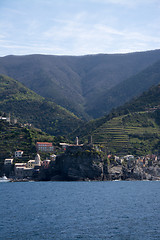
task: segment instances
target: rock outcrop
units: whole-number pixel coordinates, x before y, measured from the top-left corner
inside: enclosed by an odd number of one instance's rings
[[[71,181],[75,181],[98,180],[102,181],[104,177],[103,162],[98,152],[97,152],[93,149],[89,147],[84,147],[82,148],[78,146],[73,146],[68,148],[67,148],[66,152],[56,158],[56,162],[52,164],[52,180],[61,179]]]
[[[108,164],[103,158],[101,152],[97,151],[93,148],[89,146],[75,146],[77,145],[68,147],[65,153],[57,156],[56,161],[51,163],[49,168],[40,172],[39,180],[66,181],[87,181],[92,180],[90,181],[121,180],[160,180],[160,166],[157,164],[153,166],[145,167],[141,165],[134,163],[133,165],[121,164]]]
[[[157,165],[148,167],[138,166],[140,165],[135,165],[135,166],[131,168],[123,167],[122,181],[123,180],[160,180],[160,167]]]
[[[45,170],[45,169],[42,170],[39,177],[39,180],[66,181],[90,181],[88,180],[97,181],[107,180],[108,169],[106,165],[104,168],[104,162],[101,156],[101,154],[90,146],[75,146],[77,145],[73,146],[68,147],[65,153],[60,155],[56,157],[56,161],[51,163],[49,169]]]
[[[123,175],[123,170],[122,165],[118,165],[116,166],[112,166],[108,167],[108,173],[106,179],[107,180],[121,180]]]

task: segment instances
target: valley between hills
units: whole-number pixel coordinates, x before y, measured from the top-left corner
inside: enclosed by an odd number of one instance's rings
[[[80,118],[87,121],[91,119],[102,117],[107,114],[113,109],[138,96],[152,86],[159,83],[160,50],[156,50],[152,51],[140,52],[124,54],[103,54],[80,56],[63,56],[41,55],[13,56],[0,57],[0,74],[8,76],[20,82],[33,91],[47,100],[51,101],[63,107],[73,113]]]

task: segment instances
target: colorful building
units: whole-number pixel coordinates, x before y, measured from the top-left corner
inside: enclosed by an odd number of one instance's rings
[[[38,153],[35,158],[35,160],[29,160],[27,163],[27,168],[34,168],[36,166],[41,166],[41,161],[40,156]]]
[[[53,152],[54,150],[53,144],[48,142],[37,142],[36,144],[36,148],[39,153],[39,151],[44,152]]]
[[[50,160],[47,159],[43,161],[41,165],[42,166],[46,169],[47,168],[48,168],[51,161],[52,160]]]

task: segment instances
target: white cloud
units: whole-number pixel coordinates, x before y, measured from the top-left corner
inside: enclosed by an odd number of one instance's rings
[[[17,54],[37,53],[75,55],[98,53],[128,52],[133,51],[138,51],[157,48],[160,46],[160,20],[159,16],[155,10],[155,5],[159,2],[156,0],[77,0],[77,3],[85,3],[81,9],[75,9],[76,3],[72,0],[68,2],[68,8],[64,10],[63,7],[65,0],[61,0],[58,6],[57,12],[52,13],[50,8],[50,15],[45,15],[43,11],[37,14],[35,11],[25,11],[30,14],[25,16],[23,9],[16,10],[14,8],[7,11],[5,19],[5,12],[1,15],[0,32],[1,54]],[[144,13],[142,22],[139,4],[144,3],[145,12]],[[43,3],[43,7],[45,0],[33,0],[35,8],[35,1],[38,4]],[[148,7],[151,2],[153,7],[149,16],[149,12]],[[53,0],[48,0],[48,4],[53,7]],[[135,7],[134,11],[127,8]],[[22,12],[22,16],[17,18],[17,13],[19,16]],[[105,6],[99,3],[110,4]],[[87,5],[89,2],[94,4]],[[62,11],[59,6],[61,3]],[[42,9],[42,5],[40,5],[40,9]]]
[[[4,13],[5,11],[8,16],[16,14],[17,15],[23,16],[28,14],[25,13],[25,11],[21,11],[16,9],[17,8],[4,7],[3,9]]]
[[[59,26],[55,26],[50,29],[42,34],[42,39],[43,37],[45,41],[53,39],[53,45],[60,46],[64,45],[62,48],[65,54],[74,54],[79,55],[84,54],[104,52],[106,53],[117,52],[127,52],[144,50],[148,48],[152,48],[151,43],[156,45],[160,44],[160,38],[156,36],[148,35],[147,33],[143,33],[139,31],[133,31],[129,29],[122,30],[111,27],[104,24],[96,24],[88,25],[80,22],[73,19],[73,21],[69,20],[68,21],[62,20],[64,21],[59,21],[60,25]]]
[[[129,7],[133,7],[138,6],[144,4],[144,5],[149,4],[157,4],[157,6],[160,6],[160,4],[159,0],[88,0],[91,2],[96,3],[94,2],[105,4],[112,4],[121,5]]]
[[[23,37],[27,39],[23,44],[20,36],[18,40],[7,41],[5,34],[0,36],[1,41],[1,45],[7,54],[22,54],[41,53],[45,54],[68,55],[80,55],[100,53],[119,53],[135,51],[142,51],[148,49],[159,48],[156,46],[160,46],[160,35],[158,34],[154,36],[146,32],[143,32],[137,29],[136,31],[129,28],[123,29],[117,28],[110,25],[97,23],[95,21],[93,24],[89,23],[85,23],[86,17],[85,13],[81,13],[74,16],[73,20],[69,19],[52,19],[53,23],[52,27],[49,28],[43,31],[41,30],[37,35],[38,29],[38,22],[30,20],[28,26],[30,26],[26,29],[27,35]],[[3,53],[1,50],[1,56]]]
[[[95,31],[97,31],[101,33],[103,35],[107,34],[110,35],[121,35],[122,36],[123,35],[122,31],[116,29],[112,27],[107,26],[102,24],[96,24],[95,27]]]
[[[7,37],[3,34],[0,34],[0,40],[6,39],[4,38]]]

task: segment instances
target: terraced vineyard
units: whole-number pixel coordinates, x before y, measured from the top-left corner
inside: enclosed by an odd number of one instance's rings
[[[152,151],[157,145],[157,151],[160,139],[160,130],[158,126],[155,122],[153,118],[149,117],[149,115],[146,119],[146,115],[145,111],[140,113],[137,113],[125,115],[118,117],[112,119],[112,120],[108,121],[102,125],[93,132],[93,140],[95,144],[102,144],[107,148],[109,152],[123,154],[138,154],[136,155],[147,153]]]

